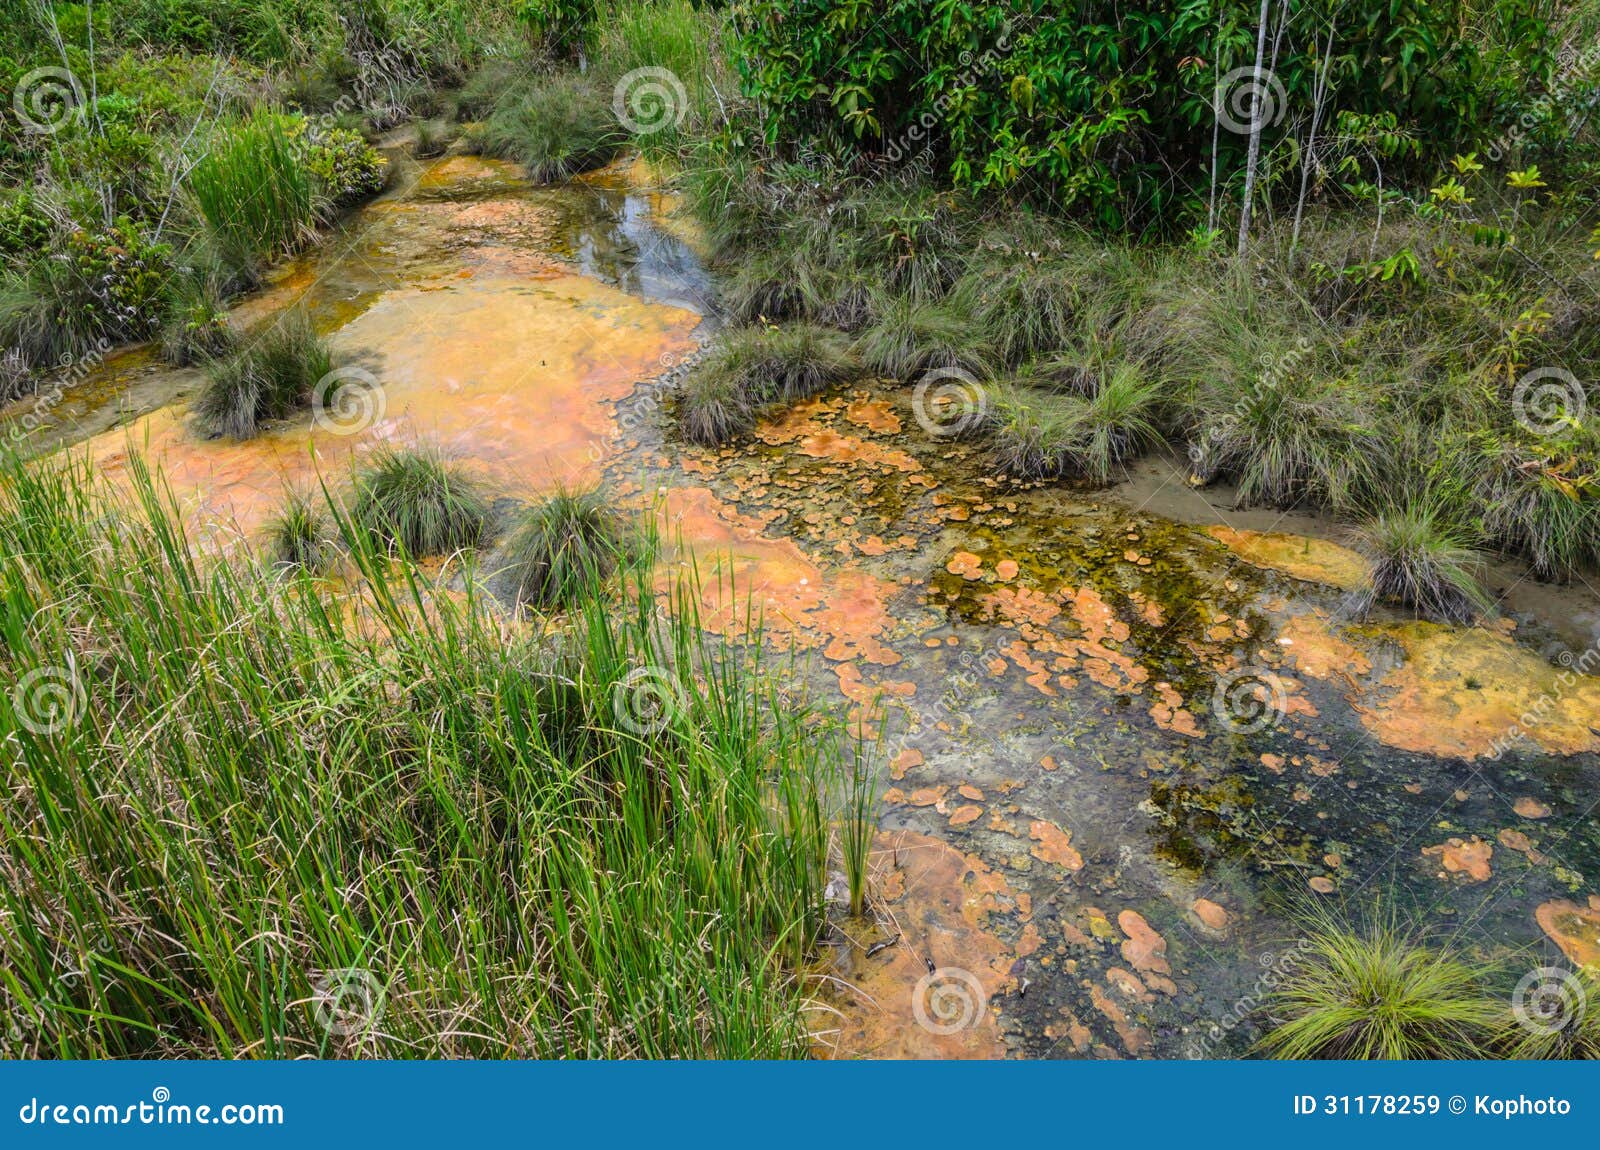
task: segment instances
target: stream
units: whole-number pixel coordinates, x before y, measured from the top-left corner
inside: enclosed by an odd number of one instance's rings
[[[870,381],[832,390],[762,423],[753,439],[718,450],[684,445],[665,416],[671,381],[710,336],[713,288],[691,227],[645,164],[624,164],[554,187],[533,187],[510,165],[460,155],[420,163],[395,150],[393,186],[234,309],[241,329],[302,306],[341,356],[342,395],[245,443],[200,440],[187,425],[187,404],[203,378],[136,349],[115,354],[86,377],[0,412],[0,424],[38,448],[75,443],[115,476],[137,450],[160,464],[193,532],[225,549],[251,537],[293,485],[342,484],[353,457],[379,443],[434,439],[508,497],[525,498],[559,484],[601,483],[623,505],[656,510],[673,564],[699,563],[706,626],[735,634],[753,597],[770,641],[802,653],[811,678],[884,748],[872,922],[838,920],[839,942],[819,964],[813,1026],[818,1056],[1226,1057],[1246,1054],[1260,1035],[1253,1008],[1300,956],[1296,924],[1305,913],[1388,914],[1445,932],[1479,960],[1527,970],[1555,959],[1600,963],[1600,653],[1594,596],[1555,588],[1477,628],[1444,627],[1351,608],[1363,561],[1296,517],[1230,511],[1225,500],[1188,491],[1171,460],[1146,461],[1130,483],[1105,492],[991,477],[982,442],[945,434],[948,413],[927,390]]]

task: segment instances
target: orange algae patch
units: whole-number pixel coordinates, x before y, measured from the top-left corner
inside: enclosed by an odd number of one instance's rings
[[[1442,867],[1438,877],[1460,876],[1470,883],[1485,882],[1491,875],[1490,859],[1493,853],[1493,846],[1488,842],[1474,836],[1466,840],[1452,837],[1443,844],[1423,848],[1422,855],[1428,858],[1438,858]]]
[[[1223,907],[1209,899],[1199,898],[1192,905],[1191,910],[1197,920],[1206,928],[1213,931],[1221,931],[1227,928],[1230,916]]]
[[[648,304],[591,279],[574,276],[535,286],[516,279],[475,278],[436,292],[409,288],[386,293],[331,338],[336,350],[379,381],[371,396],[374,420],[353,422],[353,434],[320,425],[305,412],[249,441],[203,440],[188,428],[186,411],[166,408],[87,441],[85,451],[110,476],[123,472],[131,446],[160,467],[182,507],[253,531],[281,505],[285,483],[316,486],[318,470],[336,487],[350,458],[382,442],[438,441],[447,454],[467,459],[499,488],[523,496],[557,484],[592,480],[617,441],[612,404],[630,394],[638,381],[658,374],[660,356],[693,347],[689,334],[699,318],[679,309]]]
[[[1363,692],[1356,709],[1365,727],[1386,744],[1410,751],[1469,759],[1495,754],[1515,744],[1519,735],[1552,754],[1567,755],[1600,751],[1600,736],[1594,728],[1600,713],[1600,681],[1550,664],[1500,633],[1481,628],[1461,629],[1426,623],[1410,623],[1382,629],[1403,647],[1406,661]]]
[[[1287,620],[1279,630],[1279,644],[1301,672],[1320,681],[1325,681],[1336,675],[1353,684],[1355,678],[1368,674],[1372,668],[1370,660],[1358,647],[1334,633],[1323,619],[1312,615],[1296,615]]]
[[[702,623],[722,633],[737,635],[759,622],[767,635],[803,648],[821,647],[831,660],[860,659],[885,666],[900,660],[880,639],[893,624],[886,603],[900,588],[862,571],[846,570],[828,576],[791,540],[765,537],[761,521],[739,513],[705,488],[672,488],[663,499],[661,538],[672,543],[677,561],[686,571],[691,555],[700,571]],[[658,587],[665,592],[676,575],[665,562],[658,574]]]
[[[1369,568],[1367,561],[1354,551],[1324,540],[1290,534],[1236,530],[1223,526],[1211,526],[1205,530],[1246,562],[1254,566],[1280,571],[1300,580],[1329,584],[1348,590],[1358,589],[1365,584]]]
[[[1142,915],[1131,909],[1125,909],[1118,916],[1117,925],[1128,938],[1122,943],[1121,952],[1124,960],[1137,971],[1147,971],[1166,976],[1172,972],[1165,956],[1167,944],[1165,939],[1149,925]]]
[[[1575,965],[1600,969],[1600,898],[1591,896],[1587,907],[1570,900],[1553,900],[1542,904],[1535,910],[1535,919],[1543,931]]]
[[[907,831],[879,834],[874,858],[894,867],[877,882],[879,895],[892,909],[902,935],[899,943],[870,959],[855,951],[844,975],[855,991],[830,1002],[844,1017],[818,1010],[812,1017],[817,1054],[823,1057],[926,1058],[1001,1058],[1006,1054],[990,999],[1010,988],[1016,952],[994,933],[990,920],[998,912],[1028,913],[1004,879],[976,856],[964,854],[943,841]],[[929,963],[940,971],[958,969],[969,976],[930,974]],[[920,1023],[918,1015],[936,1025],[931,1028]],[[946,1013],[938,1011],[941,992]]]
[[[1514,811],[1521,817],[1535,820],[1547,818],[1551,813],[1551,808],[1535,799],[1527,796],[1517,798],[1514,804]]]
[[[851,401],[846,412],[846,418],[853,424],[875,432],[894,434],[902,431],[902,422],[886,401],[859,398]]]
[[[1030,837],[1038,844],[1031,848],[1030,853],[1034,858],[1061,866],[1070,871],[1077,871],[1083,867],[1083,859],[1080,853],[1071,846],[1071,833],[1046,820],[1039,819],[1030,824]]]

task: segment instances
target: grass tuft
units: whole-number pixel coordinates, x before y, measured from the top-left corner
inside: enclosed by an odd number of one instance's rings
[[[486,120],[468,130],[468,145],[480,153],[519,161],[536,183],[556,182],[608,163],[624,149],[628,138],[612,110],[610,91],[591,76],[563,72],[538,78],[533,82],[505,93]]]
[[[247,346],[229,358],[212,363],[193,409],[200,429],[209,435],[248,440],[259,432],[263,421],[284,418],[309,400],[315,384],[333,368],[331,354],[325,341],[317,334],[304,312],[294,311],[283,316]]]
[[[356,470],[352,520],[384,549],[400,549],[413,558],[447,554],[480,546],[491,532],[491,508],[477,482],[431,447],[404,449],[382,446]]]
[[[678,405],[678,417],[686,438],[706,446],[725,442],[752,429],[761,407],[792,402],[856,375],[861,367],[846,338],[837,332],[806,322],[775,326],[757,325],[728,331],[686,376]]]
[[[1480,1058],[1485,1040],[1503,1017],[1504,1006],[1482,994],[1477,969],[1447,948],[1434,948],[1388,923],[1355,932],[1325,918],[1314,920],[1302,942],[1298,961],[1270,1000],[1268,1010],[1277,1021],[1262,1045],[1275,1058],[1388,1060]]]
[[[337,531],[311,495],[299,490],[292,490],[287,493],[283,507],[266,525],[265,536],[268,557],[278,566],[315,573],[323,571],[332,565],[337,553]]]
[[[1452,522],[1444,508],[1427,506],[1423,496],[1379,512],[1358,529],[1355,542],[1371,563],[1366,600],[1390,602],[1410,607],[1421,617],[1443,622],[1466,623],[1493,610],[1493,600],[1476,577],[1483,560],[1468,529]]]
[[[571,490],[560,488],[523,511],[503,546],[500,574],[507,579],[515,602],[536,607],[568,607],[591,596],[594,588],[605,583],[634,551],[635,532],[597,490]]]

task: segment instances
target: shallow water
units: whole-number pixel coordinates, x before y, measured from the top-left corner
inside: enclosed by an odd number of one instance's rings
[[[300,305],[362,375],[338,403],[242,444],[197,438],[184,407],[200,378],[130,352],[59,395],[0,415],[12,428],[31,415],[37,444],[79,442],[114,474],[134,449],[156,456],[196,529],[226,546],[250,537],[290,484],[343,483],[350,459],[381,443],[435,438],[514,497],[562,483],[601,481],[623,501],[656,509],[664,532],[702,566],[707,624],[737,631],[751,595],[776,641],[806,652],[806,666],[886,750],[874,922],[844,921],[827,969],[855,988],[819,982],[818,1052],[1116,1057],[1244,1053],[1258,1034],[1237,1016],[1294,957],[1294,907],[1392,905],[1452,932],[1486,961],[1521,946],[1556,955],[1540,917],[1573,958],[1600,949],[1600,832],[1590,812],[1600,775],[1600,685],[1585,649],[1528,615],[1469,630],[1350,617],[1347,591],[1361,561],[1332,542],[1259,532],[1275,520],[1161,516],[1120,494],[989,479],[981,446],[928,434],[908,389],[869,383],[820,396],[763,425],[753,441],[717,452],[683,447],[664,426],[664,380],[706,337],[711,286],[688,227],[642,166],[608,170],[554,189],[531,189],[509,165],[453,156],[424,166],[402,161],[397,186],[238,307],[235,320],[250,329]]]

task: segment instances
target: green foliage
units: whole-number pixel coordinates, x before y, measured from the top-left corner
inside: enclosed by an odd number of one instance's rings
[[[224,565],[197,556],[154,478],[135,467],[131,506],[75,463],[26,468],[13,461],[0,466],[0,718],[12,785],[0,797],[0,1013],[28,1021],[14,1057],[804,1057],[809,1050],[800,962],[824,932],[829,812],[839,773],[835,725],[779,692],[757,641],[723,644],[700,628],[693,589],[660,598],[648,581],[632,586],[620,611],[610,596],[576,604],[563,631],[538,640],[509,635],[469,581],[462,596],[442,592],[423,569],[376,554],[348,521],[337,524],[351,550],[350,575],[336,584],[273,577],[241,556]],[[47,730],[21,681],[37,668],[74,668],[82,703]],[[347,986],[371,995],[374,1012],[330,1033],[325,1011]]]
[[[247,440],[258,433],[263,421],[282,418],[307,403],[317,382],[333,368],[330,352],[303,312],[292,312],[282,317],[235,355],[209,365],[206,382],[192,407],[199,426],[206,434]]]
[[[249,119],[220,129],[210,142],[204,156],[189,173],[187,183],[216,247],[236,266],[246,267],[264,259],[295,251],[310,239],[322,213],[316,182],[300,160],[301,150],[294,145],[294,127],[282,117],[259,113]]]
[[[516,9],[516,17],[543,52],[555,59],[575,59],[580,55],[596,15],[595,0],[519,0]]]
[[[484,154],[517,160],[537,183],[558,181],[602,165],[614,158],[626,144],[627,136],[615,118],[609,92],[591,76],[565,72],[532,80],[505,93],[486,120],[468,130],[467,145]]]
[[[1323,915],[1314,918],[1296,953],[1297,961],[1269,1002],[1268,1010],[1276,1023],[1262,1044],[1273,1057],[1288,1059],[1440,1059],[1481,1057],[1486,1040],[1503,1017],[1504,1005],[1482,995],[1477,969],[1449,947],[1434,947],[1386,922],[1354,931]]]
[[[568,607],[587,599],[637,550],[638,530],[611,509],[599,491],[559,488],[523,511],[503,546],[498,574],[507,580],[512,599],[536,607]]]
[[[164,308],[170,269],[171,249],[165,244],[152,244],[131,221],[122,218],[109,228],[92,231],[82,228],[69,233],[60,249],[38,257],[24,271],[7,273],[0,283],[0,343],[17,350],[33,366],[52,367],[69,362],[93,350],[104,351],[121,342],[146,338],[157,328]]]
[[[924,152],[943,163],[957,185],[1030,195],[1083,211],[1108,228],[1177,223],[1184,187],[1204,188],[1209,180],[1214,99],[1230,71],[1253,64],[1258,5],[1246,2],[1059,6],[1032,0],[943,0],[930,6],[902,0],[880,5],[857,0],[743,0],[737,5],[742,79],[772,144],[805,145],[898,163]],[[1272,59],[1277,85],[1261,145],[1268,156],[1288,137],[1303,138],[1330,17],[1337,22],[1330,73],[1339,112],[1358,117],[1387,115],[1419,145],[1410,161],[1439,160],[1493,137],[1552,68],[1542,20],[1548,8],[1531,0],[1496,0],[1484,22],[1495,34],[1478,34],[1460,0],[1409,0],[1351,8],[1334,0],[1297,6]],[[1218,142],[1223,173],[1242,168],[1246,133],[1224,131]]]
[[[303,165],[317,181],[322,197],[332,204],[344,206],[382,191],[386,179],[387,160],[356,132],[334,127],[308,130],[305,121],[291,121],[287,131],[300,149]]]
[[[455,464],[447,462],[437,449],[425,446],[409,449],[385,447],[381,448],[363,462],[355,475],[355,494],[351,512],[353,521],[377,543],[415,558],[446,554],[476,548],[489,536],[492,523],[490,504],[476,481]]]

